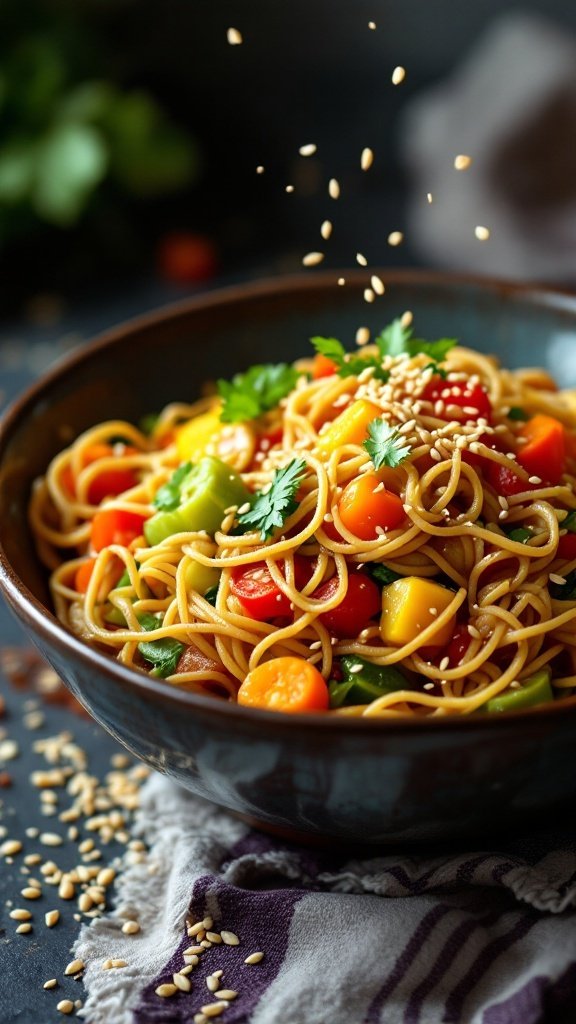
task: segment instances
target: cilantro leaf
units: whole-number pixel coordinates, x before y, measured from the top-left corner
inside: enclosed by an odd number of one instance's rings
[[[275,471],[271,485],[265,493],[257,491],[254,501],[250,510],[238,516],[238,524],[246,530],[257,529],[261,530],[261,539],[265,540],[273,534],[275,528],[282,527],[286,518],[296,510],[297,506],[295,495],[306,471],[306,462],[302,459],[294,459],[283,468]]]
[[[509,410],[507,418],[514,421],[525,421],[529,419],[529,414],[525,410],[520,407],[513,406]]]
[[[411,447],[405,443],[405,437],[399,433],[398,428],[391,427],[383,418],[375,418],[368,426],[369,439],[364,442],[363,446],[368,453],[376,470],[384,466],[394,468],[401,464],[411,453]]]
[[[219,588],[219,584],[215,584],[206,591],[203,596],[206,601],[214,606],[216,605],[216,601]]]
[[[181,485],[192,467],[192,462],[187,462],[180,465],[165,484],[158,489],[151,503],[159,510],[171,511],[175,509],[180,505],[181,499]]]
[[[154,666],[151,674],[157,677],[165,678],[176,671],[177,664],[185,645],[174,638],[166,637],[155,641],[143,641],[138,644],[138,649],[143,658]],[[138,617],[144,630],[148,631],[158,628],[160,623],[157,616],[149,613],[144,613]]]
[[[568,514],[564,520],[560,524],[560,528],[568,530],[569,532],[576,533],[576,510],[572,509]]]
[[[443,361],[448,353],[457,343],[456,339],[443,338],[436,341],[429,342],[413,337],[412,327],[403,326],[401,319],[397,318],[385,328],[375,340],[382,359],[388,356],[397,356],[403,354],[414,356],[421,353],[428,355],[435,363]]]
[[[294,367],[284,363],[278,364],[261,364],[253,366],[243,374],[236,374],[231,381],[218,380],[218,392],[223,401],[220,417],[223,422],[235,422],[255,419],[263,413],[276,407],[279,403],[294,387],[299,375]]]
[[[348,352],[344,347],[341,342],[334,338],[326,338],[317,336],[310,339],[317,352],[327,357],[335,363],[339,376],[344,378],[350,376],[357,376],[368,367],[374,367],[374,377],[386,383],[389,376],[388,372],[382,369],[380,358],[372,355],[363,356]]]
[[[386,586],[403,577],[385,564],[383,563],[369,563],[367,566],[369,572],[373,579],[384,586]]]

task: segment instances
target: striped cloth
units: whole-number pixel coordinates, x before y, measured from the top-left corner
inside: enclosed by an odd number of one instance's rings
[[[156,775],[144,788],[138,827],[150,850],[143,862],[127,866],[118,880],[116,911],[84,928],[73,952],[86,963],[85,982],[88,994],[82,1014],[90,1024],[191,1024],[203,1005],[214,1002],[204,979],[215,970],[223,969],[222,986],[239,994],[217,1019],[229,1024],[538,1024],[576,1021],[576,831],[567,839],[506,846],[498,851],[421,856],[394,854],[357,860],[279,843],[255,832]],[[182,952],[196,941],[187,935],[186,920],[212,916],[215,930],[229,930],[240,936],[240,945],[216,945],[205,951],[190,975],[192,991],[161,999],[154,991],[184,965]],[[128,918],[136,918],[142,927],[138,935],[123,935],[121,925]],[[102,963],[109,958],[127,961],[124,968],[102,970]],[[265,954],[259,965],[245,965],[245,957],[258,950]]]

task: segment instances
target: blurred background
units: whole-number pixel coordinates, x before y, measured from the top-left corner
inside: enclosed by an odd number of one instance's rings
[[[58,352],[119,319],[206,286],[298,270],[307,251],[325,252],[323,267],[346,268],[361,251],[371,266],[433,266],[572,285],[576,277],[576,6],[564,0],[478,0],[465,4],[442,0],[293,0],[290,5],[254,0],[5,0],[0,8],[0,381],[7,385],[23,359],[32,372],[43,368]],[[375,160],[369,171],[359,169],[362,148],[371,147]],[[342,191],[337,202],[328,196],[327,182],[335,176]],[[334,223],[330,240],[320,238],[320,224],[328,218]],[[313,143],[318,147],[313,156],[299,156],[299,147]],[[238,30],[243,42],[231,46],[229,28]],[[396,67],[407,72],[399,85],[391,81]],[[461,171],[453,163],[462,154],[471,158]]]

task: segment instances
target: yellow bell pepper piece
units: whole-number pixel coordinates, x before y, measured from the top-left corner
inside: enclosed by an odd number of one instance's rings
[[[202,595],[209,589],[217,584],[221,575],[221,570],[210,566],[206,566],[198,562],[191,561],[188,565],[185,571],[185,579],[187,591],[193,590]]]
[[[195,462],[201,459],[206,453],[207,445],[217,437],[223,427],[220,418],[220,403],[207,412],[193,418],[178,429],[176,436],[176,445],[179,458],[182,462],[190,461]]]
[[[368,437],[367,427],[371,421],[382,416],[382,409],[363,398],[354,402],[337,417],[320,437],[318,447],[321,454],[328,457],[339,448],[348,444],[354,444],[361,445]]]
[[[426,579],[412,576],[400,579],[383,588],[382,595],[382,615],[380,625],[380,635],[386,645],[402,646],[412,641],[437,620],[440,614],[447,608],[454,598],[454,594],[448,589]],[[441,627],[427,643],[431,646],[443,646],[449,642],[453,635],[456,618],[454,614],[446,624]]]

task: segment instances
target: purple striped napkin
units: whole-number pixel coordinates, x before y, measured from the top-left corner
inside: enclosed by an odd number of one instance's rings
[[[354,861],[283,844],[254,832],[158,775],[144,788],[138,828],[149,850],[140,863],[128,865],[118,879],[116,911],[84,928],[74,951],[87,965],[84,979],[88,994],[82,1014],[90,1024],[209,1024],[200,1007],[224,1001],[214,1018],[229,1024],[523,1024],[576,1020],[576,845],[574,838],[504,846],[507,851],[405,857],[398,853]],[[238,935],[239,945],[216,944],[203,952],[189,975],[191,990],[163,998],[155,991],[184,966],[183,952],[197,941],[187,934],[187,921],[213,917],[213,929]],[[238,993],[227,1002],[207,990],[206,977],[221,970],[220,988]],[[120,930],[127,918],[139,920],[141,931],[127,936]],[[125,967],[102,970],[108,959],[126,961]],[[259,964],[244,963],[253,952],[265,953]]]

